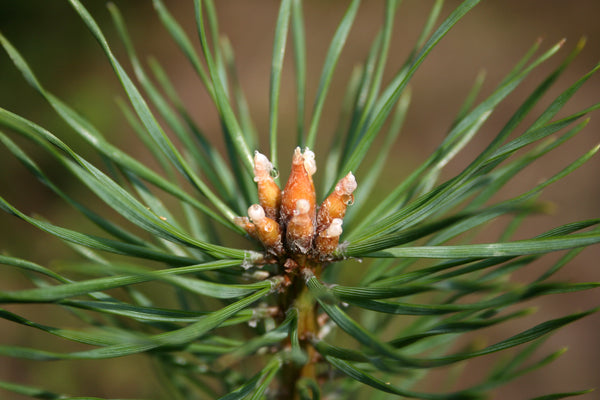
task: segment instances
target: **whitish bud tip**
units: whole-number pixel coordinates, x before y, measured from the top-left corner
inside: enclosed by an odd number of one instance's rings
[[[355,178],[351,171],[346,176],[339,181],[338,185],[336,185],[336,190],[339,194],[344,195],[351,195],[357,187],[357,183]]]
[[[257,204],[254,204],[248,208],[248,215],[252,221],[256,223],[262,221],[265,217],[265,213],[263,207]]]
[[[326,229],[325,234],[328,237],[335,237],[340,236],[343,230],[342,231],[342,226],[343,220],[339,218],[334,218],[328,228]]]
[[[305,148],[305,150],[303,154],[304,162],[304,166],[307,173],[311,176],[315,173],[317,169],[316,165],[315,156],[314,152],[307,148]]]
[[[293,164],[299,164],[303,162],[303,158],[302,154],[301,149],[300,147],[296,147],[294,150],[293,158],[292,160]]]
[[[273,169],[273,165],[272,164],[265,155],[255,150],[254,161],[254,167],[253,171],[255,176],[254,180],[257,181],[268,177]]]
[[[296,215],[305,214],[309,212],[310,208],[310,204],[308,200],[304,199],[298,199],[296,203],[296,208],[295,213]]]

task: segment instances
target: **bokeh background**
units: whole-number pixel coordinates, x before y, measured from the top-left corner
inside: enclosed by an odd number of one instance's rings
[[[413,99],[403,132],[393,151],[382,182],[398,181],[420,162],[439,144],[479,72],[487,72],[481,98],[485,97],[539,37],[544,49],[566,37],[565,49],[537,71],[499,107],[464,153],[447,167],[446,178],[461,170],[496,134],[522,100],[573,47],[581,37],[587,37],[586,48],[536,110],[538,114],[556,95],[600,61],[600,3],[596,0],[488,0],[479,5],[454,28],[427,59],[412,80]],[[92,121],[111,141],[143,160],[148,160],[115,104],[115,96],[125,97],[101,50],[66,0],[0,0],[0,30],[23,54],[45,86]],[[0,380],[18,381],[79,395],[162,398],[159,386],[146,359],[140,356],[107,361],[39,363],[0,358]],[[268,132],[268,94],[272,36],[279,2],[268,0],[239,1],[221,0],[217,3],[221,32],[228,36],[235,51],[240,76],[258,132]],[[600,317],[595,315],[564,328],[547,341],[545,349],[568,346],[570,350],[552,365],[495,392],[496,399],[526,399],[539,394],[600,386]],[[155,55],[167,70],[199,125],[221,146],[220,127],[214,110],[194,73],[159,22],[149,0],[115,0],[125,17],[142,60]],[[570,221],[598,217],[600,201],[599,156],[564,180],[544,191],[541,199],[554,203],[553,215],[535,217],[518,235],[525,238]],[[383,0],[364,1],[336,72],[321,123],[317,160],[323,159],[329,144],[327,139],[335,126],[342,96],[353,67],[364,59],[383,18]],[[77,215],[36,181],[4,148],[0,152],[0,194],[26,212],[39,215],[65,226],[88,228]],[[98,161],[94,153],[55,114],[39,95],[26,84],[5,53],[0,51],[0,106],[41,124],[85,156]],[[340,0],[305,0],[308,59],[308,85],[307,110],[311,108],[327,46],[348,3]],[[74,257],[69,249],[21,221],[0,212],[0,250],[51,267],[61,259]],[[518,193],[561,169],[600,141],[600,115],[596,112],[586,130],[556,152],[524,171],[499,197]],[[405,0],[399,10],[386,78],[403,62],[419,32],[433,0]],[[536,300],[537,314],[519,324],[522,329],[536,322],[599,305],[600,294],[597,290]],[[293,69],[289,56],[285,64],[280,110],[280,131],[285,136],[280,143],[281,165],[287,166],[294,140],[295,115]],[[67,351],[74,348],[65,342],[47,339],[46,335],[0,320],[0,343]],[[600,279],[599,246],[584,250],[558,277],[570,281],[596,281]],[[101,209],[99,202],[59,169],[53,169],[53,161],[33,146],[19,140],[62,187]],[[122,46],[117,38],[104,1],[92,0],[84,2],[102,27],[118,57],[129,68]],[[600,101],[600,78],[594,76],[567,105],[561,115],[576,111]],[[64,326],[75,321],[49,307],[32,306],[11,307],[37,321]],[[195,38],[192,1],[164,1],[189,34]],[[0,266],[2,291],[26,287],[27,281],[11,268]],[[513,334],[515,325],[484,332],[490,343]],[[439,391],[447,371],[440,370],[422,390]],[[489,359],[475,362],[465,380],[475,379]],[[382,183],[371,196],[370,202],[389,189]],[[485,231],[480,240],[493,239],[497,233],[493,227]],[[444,16],[460,2],[447,1]],[[23,398],[0,391],[1,399]],[[581,397],[590,400],[599,397],[597,392]],[[516,279],[534,275],[534,271],[521,273]]]

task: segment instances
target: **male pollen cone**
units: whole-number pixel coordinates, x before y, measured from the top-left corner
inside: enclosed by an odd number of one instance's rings
[[[284,225],[291,219],[296,209],[296,204],[298,200],[303,199],[308,202],[308,210],[307,215],[314,221],[316,209],[316,196],[312,176],[316,171],[316,164],[314,158],[314,153],[307,148],[302,155],[300,147],[296,147],[293,157],[290,176],[282,193],[280,213],[281,221]]]
[[[318,230],[326,229],[335,218],[343,219],[348,204],[352,203],[354,199],[352,192],[353,193],[357,186],[357,182],[351,171],[346,176],[339,181],[336,186],[334,191],[324,200],[319,210],[317,217],[317,222]]]
[[[254,181],[257,182],[259,202],[263,208],[267,217],[276,220],[279,218],[279,209],[281,202],[281,191],[271,175],[271,171],[273,170],[273,166],[266,156],[255,150],[253,173],[254,171]]]

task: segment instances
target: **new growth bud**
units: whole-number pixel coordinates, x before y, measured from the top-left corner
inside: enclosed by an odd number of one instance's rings
[[[311,219],[314,219],[316,208],[316,196],[312,176],[316,171],[316,164],[314,158],[314,153],[307,148],[303,154],[298,146],[294,152],[290,176],[282,194],[280,214],[281,222],[285,224],[292,218],[296,209],[296,204],[299,199],[303,199],[307,201],[309,205],[309,209],[308,214]]]
[[[336,186],[334,191],[325,199],[320,208],[317,217],[317,225],[320,230],[324,229],[329,226],[334,218],[343,219],[348,204],[351,204],[354,200],[353,192],[357,187],[357,182],[351,171],[346,176],[339,181]]]
[[[256,235],[261,242],[262,242],[266,249],[271,251],[277,255],[281,254],[283,251],[283,247],[281,237],[281,231],[278,223],[273,219],[265,215],[265,211],[262,206],[255,204],[248,209],[248,215],[253,224],[256,226]]]
[[[254,174],[254,181],[257,182],[259,202],[264,209],[267,216],[272,219],[278,220],[281,201],[281,191],[271,175],[273,168],[273,166],[266,156],[257,151],[256,150],[254,158],[254,166],[253,170]]]
[[[333,192],[325,200],[317,212],[315,188],[312,177],[317,169],[314,153],[307,148],[303,151],[297,146],[293,155],[290,176],[283,190],[279,189],[272,176],[273,166],[266,156],[256,151],[254,158],[254,180],[258,186],[258,195],[260,204],[254,204],[248,210],[248,217],[235,217],[234,222],[263,244],[269,256],[265,257],[266,261],[280,266],[287,282],[304,269],[335,260],[339,256],[336,252],[342,232],[342,225],[347,206],[354,201],[353,193],[357,187],[356,179],[351,172],[338,182]]]

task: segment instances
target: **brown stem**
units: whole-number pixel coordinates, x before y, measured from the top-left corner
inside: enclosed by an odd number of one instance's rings
[[[299,399],[298,393],[296,389],[297,383],[300,379],[305,378],[316,379],[316,351],[310,343],[309,339],[318,334],[317,309],[318,304],[309,291],[300,272],[294,276],[290,286],[282,298],[282,311],[286,311],[291,307],[296,308],[298,315],[298,331],[300,346],[307,356],[307,361],[304,365],[300,366],[292,362],[289,362],[283,365],[281,373],[281,386],[278,395],[279,400]],[[320,275],[321,265],[311,263],[305,259],[299,261],[300,269],[309,268],[318,276]],[[289,342],[285,344],[289,347]]]

